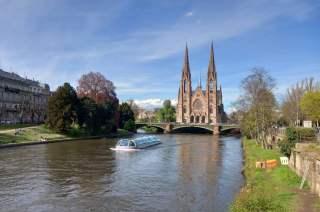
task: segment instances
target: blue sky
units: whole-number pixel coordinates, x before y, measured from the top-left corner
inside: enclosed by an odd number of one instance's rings
[[[115,83],[119,100],[134,99],[141,105],[150,107],[159,105],[163,99],[176,99],[181,75],[185,43],[188,42],[190,63],[194,88],[201,72],[204,85],[209,60],[210,42],[214,42],[216,64],[219,81],[222,85],[225,105],[230,112],[230,103],[235,100],[240,93],[239,85],[242,78],[246,76],[252,67],[264,67],[277,81],[277,95],[280,99],[286,88],[302,78],[312,76],[320,80],[320,0],[263,0],[225,1],[123,0],[119,1],[97,0],[88,1],[78,0],[0,0],[0,68],[48,83],[54,89],[65,82],[69,82],[75,87],[81,75],[90,71],[99,71]]]

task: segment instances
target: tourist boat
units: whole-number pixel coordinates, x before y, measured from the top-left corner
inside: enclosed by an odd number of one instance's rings
[[[115,148],[110,148],[113,150],[126,150],[128,151],[133,150],[142,149],[159,144],[161,144],[160,140],[158,137],[154,136],[144,136],[142,137],[141,137],[133,139],[123,139],[119,140]]]

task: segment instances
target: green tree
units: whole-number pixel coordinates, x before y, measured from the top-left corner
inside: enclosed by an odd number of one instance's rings
[[[131,119],[130,119],[126,121],[123,128],[124,129],[128,131],[135,132],[136,130],[135,122]]]
[[[317,91],[313,92],[308,92],[302,97],[301,102],[301,107],[303,111],[309,119],[315,122],[318,127],[319,127],[320,115],[320,91]]]
[[[169,100],[165,100],[162,108],[156,111],[156,120],[159,122],[174,122],[176,119],[175,114],[176,116],[175,107],[171,105],[171,101]]]
[[[98,109],[99,105],[95,103],[95,101],[90,98],[86,97],[84,97],[80,99],[80,103],[78,111],[78,124],[86,129],[86,131],[90,134],[95,134],[100,130],[103,123],[99,116],[102,114],[99,114],[100,110]]]
[[[103,131],[108,133],[109,132],[116,132],[117,130],[118,125],[119,121],[119,114],[118,109],[119,105],[117,99],[114,99],[107,101],[102,104],[99,104],[98,111],[99,121],[100,119],[102,124],[103,122]]]
[[[48,103],[48,112],[46,121],[49,127],[49,128],[65,133],[69,131],[71,127],[71,125],[76,123],[77,117],[77,110],[79,103],[76,92],[72,86],[68,83],[66,83],[62,86],[58,87],[57,91],[49,98]]]
[[[291,151],[291,149],[295,147],[295,144],[299,141],[299,137],[298,133],[296,129],[292,127],[288,127],[286,130],[286,138],[282,141],[279,142],[278,145],[280,149],[281,153],[282,153],[288,157],[290,157]]]
[[[132,120],[134,124],[135,118],[134,113],[132,109],[128,103],[125,102],[123,103],[119,106],[119,124],[120,128],[124,128],[126,122],[130,120]]]

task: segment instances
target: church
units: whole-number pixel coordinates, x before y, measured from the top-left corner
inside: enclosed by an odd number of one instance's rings
[[[196,89],[192,91],[192,82],[189,63],[188,47],[186,46],[184,58],[184,62],[183,66],[182,73],[178,95],[178,102],[176,110],[176,122],[179,123],[202,124],[215,124],[222,123],[227,121],[227,117],[225,112],[222,100],[222,91],[221,84],[218,90],[217,87],[217,74],[215,64],[213,44],[211,46],[209,63],[206,82],[205,88],[203,90],[201,83],[201,77]]]

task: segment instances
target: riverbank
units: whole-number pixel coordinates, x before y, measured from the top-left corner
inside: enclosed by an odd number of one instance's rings
[[[37,126],[27,127],[16,129],[10,129],[0,130],[0,148],[9,147],[19,146],[24,145],[31,145],[38,144],[53,143],[57,142],[77,140],[87,139],[102,138],[104,137],[109,138],[124,137],[134,134],[122,129],[118,129],[117,133],[102,134],[94,135],[96,136],[89,135],[84,132],[80,130],[76,129],[71,130],[69,134],[63,134],[55,132],[47,128],[43,125],[39,125]],[[41,138],[45,138],[48,140],[45,142],[40,142]]]
[[[266,150],[256,144],[255,140],[243,139],[243,146],[245,161],[244,170],[244,174],[246,178],[246,183],[236,198],[231,207],[231,211],[239,212],[250,211],[301,211],[301,206],[308,207],[310,208],[302,208],[302,209],[306,211],[316,211],[315,207],[320,203],[308,190],[307,186],[303,189],[299,191],[299,187],[301,180],[294,172],[290,170],[288,166],[284,166],[280,165],[279,157],[282,155],[278,151],[274,150]],[[256,161],[264,161],[270,159],[276,159],[278,162],[278,166],[273,169],[259,169],[255,168]],[[306,195],[311,195],[313,199],[302,197]],[[304,203],[309,200],[308,204]]]

